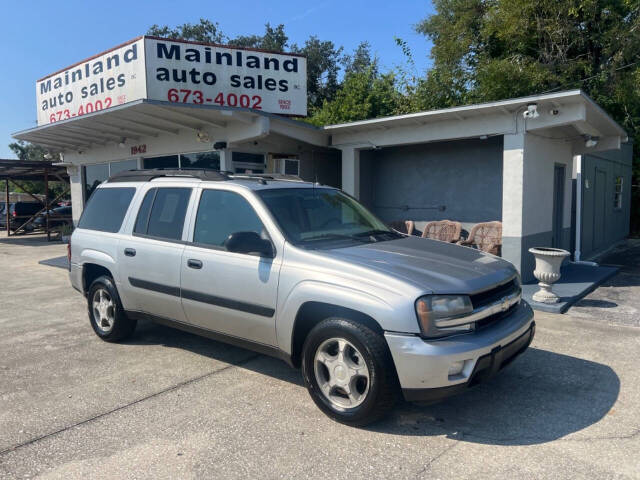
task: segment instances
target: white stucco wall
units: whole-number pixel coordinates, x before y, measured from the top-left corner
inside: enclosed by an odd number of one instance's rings
[[[553,227],[554,177],[554,169],[556,164],[565,165],[564,206],[563,213],[563,228],[571,228],[571,211],[573,156],[571,143],[563,140],[555,140],[528,133],[524,137],[524,179],[522,216],[523,220],[522,236],[551,231]]]

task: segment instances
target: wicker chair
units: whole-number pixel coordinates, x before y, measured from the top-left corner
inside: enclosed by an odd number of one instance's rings
[[[489,222],[479,223],[473,226],[467,239],[459,241],[458,244],[462,245],[471,246],[480,250],[496,255],[501,255],[502,235],[502,223],[498,221]]]
[[[409,235],[413,235],[415,229],[415,225],[414,221],[410,220],[406,220],[404,221],[394,221],[389,223],[389,227],[401,233]]]
[[[421,237],[452,243],[455,243],[459,241],[462,227],[460,222],[445,220],[437,221],[428,222],[425,226]]]

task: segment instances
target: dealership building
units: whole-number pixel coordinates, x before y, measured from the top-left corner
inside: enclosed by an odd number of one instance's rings
[[[139,168],[213,168],[238,173],[284,173],[340,188],[358,198],[384,221],[414,220],[419,229],[427,221],[445,219],[460,221],[468,231],[475,223],[498,220],[503,223],[502,256],[515,264],[526,279],[532,279],[533,257],[527,252],[531,246],[551,246],[569,249],[577,260],[589,259],[629,234],[632,148],[623,129],[589,97],[578,90],[318,127],[292,117],[306,115],[306,61],[305,57],[147,37],[139,38],[37,81],[38,127],[16,133],[13,137],[40,145],[59,156],[70,174],[74,222],[78,220],[86,202],[97,185],[118,171]]]

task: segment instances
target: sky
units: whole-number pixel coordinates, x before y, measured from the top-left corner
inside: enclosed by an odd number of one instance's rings
[[[36,80],[145,33],[150,25],[157,24],[171,26],[198,22],[201,17],[218,22],[223,32],[231,37],[264,33],[264,23],[275,25],[283,23],[290,42],[301,45],[312,34],[323,40],[330,40],[350,52],[362,41],[367,40],[380,59],[383,70],[405,63],[403,55],[393,38],[400,37],[410,45],[418,71],[425,71],[430,63],[428,56],[430,44],[425,37],[414,32],[413,26],[434,11],[429,1],[396,0],[392,2],[379,0],[321,0],[313,2],[245,0],[241,2],[194,0],[169,1],[161,0],[113,0],[106,2],[67,0],[56,2],[37,0],[0,0],[0,61],[0,158],[16,158],[8,147],[12,133],[36,126]]]

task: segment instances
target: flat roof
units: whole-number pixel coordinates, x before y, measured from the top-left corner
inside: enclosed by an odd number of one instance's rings
[[[270,132],[284,135],[319,146],[330,146],[329,141],[332,135],[345,134],[407,126],[414,126],[449,120],[462,121],[491,113],[514,115],[529,103],[536,103],[540,109],[557,108],[571,104],[584,106],[589,123],[605,136],[614,136],[627,140],[627,132],[582,90],[566,91],[407,114],[344,123],[317,127],[307,122],[269,113],[246,108],[210,105],[181,104],[155,100],[143,99],[77,117],[13,133],[13,137],[41,145],[53,151],[58,151],[89,148],[110,143],[118,143],[121,137],[136,139],[145,136],[157,136],[167,132],[177,134],[178,130],[186,128],[196,130],[203,127],[225,128],[228,122],[238,121],[246,123],[257,117],[266,117],[279,126]]]
[[[502,111],[506,113],[513,113],[520,107],[532,103],[555,103],[583,101],[600,116],[608,126],[620,136],[627,136],[626,132],[616,121],[585,93],[579,89],[529,96],[461,106],[386,117],[323,126],[323,130],[332,133],[343,133],[349,131],[361,131],[373,127],[387,127],[409,125],[442,119],[447,117],[463,119],[467,116],[482,114],[490,110]]]
[[[17,159],[0,159],[0,180],[8,179],[11,180],[43,180],[45,169],[50,176],[49,181],[56,181],[56,177],[63,179],[67,179],[68,175],[65,167],[57,166],[53,163],[48,161],[25,161]]]

